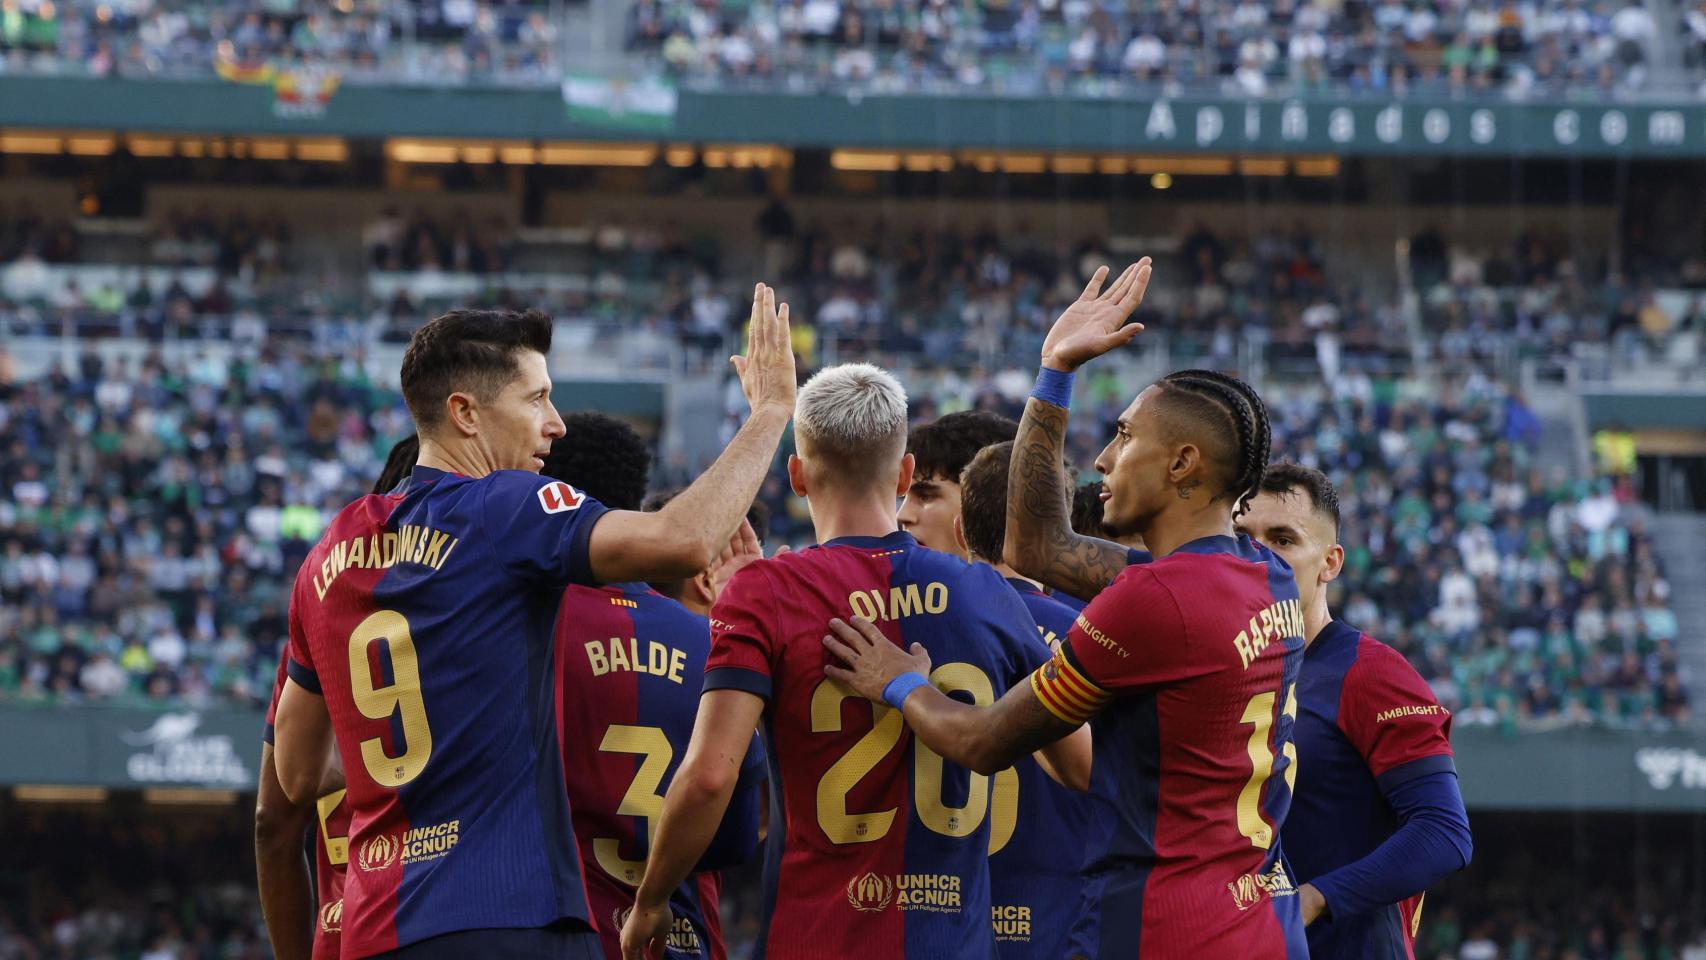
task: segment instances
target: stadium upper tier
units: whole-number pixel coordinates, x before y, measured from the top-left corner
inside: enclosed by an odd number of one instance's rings
[[[982,0],[639,1],[595,0],[590,5],[468,0],[342,0],[336,3],[261,3],[251,0],[130,1],[7,0],[0,12],[0,67],[17,72],[112,74],[136,77],[223,73],[237,79],[270,67],[323,68],[359,82],[556,84],[567,68],[627,74],[655,73],[703,84],[802,91],[856,87],[883,93],[994,92],[1099,96],[1188,92],[1257,96],[1317,93],[1574,96],[1624,94],[1661,85],[1676,92],[1706,39],[1706,14],[1639,0],[1383,0],[1339,3],[1322,0]],[[1660,41],[1667,30],[1684,38],[1681,44]]]
[[[96,222],[44,215],[28,201],[0,205],[0,333],[226,340],[254,346],[267,338],[355,345],[402,341],[431,312],[464,304],[531,305],[609,336],[654,346],[655,357],[720,362],[740,334],[739,289],[750,275],[772,278],[794,307],[797,348],[809,362],[854,355],[878,357],[898,367],[998,369],[1032,363],[1048,323],[1081,287],[1080,276],[1138,241],[1089,233],[998,232],[974,218],[1017,215],[1008,210],[969,208],[964,227],[900,226],[899,207],[879,226],[801,203],[693,208],[660,202],[643,213],[528,234],[492,205],[430,213],[375,206],[372,219],[328,228],[309,215],[293,221],[260,199],[231,211],[171,207],[120,232],[87,232]],[[1398,238],[1389,223],[1319,235],[1300,220],[1284,228],[1236,229],[1225,215],[1212,227],[1181,212],[1177,235],[1142,239],[1142,250],[1157,254],[1158,282],[1144,308],[1173,365],[1247,366],[1256,359],[1281,372],[1408,369],[1418,358],[1479,359],[1501,363],[1592,354],[1608,363],[1657,362],[1683,374],[1697,366],[1706,332],[1706,260],[1627,255],[1621,271],[1536,213],[1530,226],[1501,241],[1482,221],[1448,234],[1430,227]],[[1406,288],[1378,247],[1406,244]],[[1099,207],[1073,220],[1072,230],[1102,227]],[[724,230],[732,215],[753,218],[750,232]]]

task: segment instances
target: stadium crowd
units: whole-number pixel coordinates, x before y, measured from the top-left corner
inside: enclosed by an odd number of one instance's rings
[[[130,77],[211,71],[217,62],[237,77],[266,66],[312,67],[397,81],[460,82],[499,73],[544,81],[554,79],[558,66],[558,24],[544,4],[518,0],[491,3],[474,0],[346,0],[336,3],[261,3],[250,0],[194,0],[184,4],[149,0],[116,4],[77,0],[8,0],[0,10],[0,70],[82,71],[99,77],[115,73]]]
[[[104,364],[90,356],[74,369],[26,383],[0,373],[0,645],[0,698],[258,703],[267,691],[285,629],[283,610],[290,577],[333,513],[367,488],[392,443],[410,430],[399,396],[369,379],[358,357],[323,361],[302,348],[267,349],[226,369],[208,359]],[[1639,507],[1625,479],[1542,476],[1531,464],[1539,423],[1520,397],[1478,373],[1440,390],[1420,379],[1376,377],[1352,369],[1333,381],[1331,390],[1272,393],[1276,456],[1328,469],[1343,488],[1348,558],[1337,601],[1349,619],[1386,637],[1415,662],[1462,724],[1533,730],[1574,725],[1662,727],[1688,718],[1688,690],[1675,657],[1680,628]],[[1006,369],[993,374],[915,379],[914,416],[923,420],[972,406],[1015,413],[1025,393],[1022,375]],[[1101,373],[1086,386],[1098,415],[1083,418],[1069,448],[1078,465],[1091,464],[1123,397],[1117,376]],[[809,542],[809,520],[779,470],[762,490],[779,542]],[[663,486],[690,480],[691,464],[676,459],[658,469]]]
[[[369,319],[399,343],[432,309],[460,305],[536,306],[564,319],[587,319],[614,330],[642,328],[664,339],[697,347],[700,359],[720,361],[742,315],[723,277],[737,262],[764,261],[767,274],[781,277],[795,306],[796,348],[806,359],[858,355],[909,365],[994,369],[1028,364],[1054,315],[1075,296],[1086,265],[1109,257],[1106,240],[1090,235],[1056,249],[1024,245],[988,227],[875,234],[849,224],[802,223],[779,201],[762,212],[752,249],[638,221],[597,223],[578,255],[552,255],[559,273],[580,275],[580,286],[548,290],[534,278],[504,283],[519,254],[513,226],[460,211],[441,217],[389,208],[363,228],[361,242],[368,268],[394,277],[464,275],[486,278],[478,295],[453,301],[419,296],[405,279],[386,297],[304,281],[293,269],[293,227],[275,213],[170,210],[153,226],[145,257],[151,267],[212,267],[219,281],[193,292],[137,271],[131,286],[48,276],[40,266],[81,261],[81,239],[69,223],[44,219],[25,203],[0,211],[0,326],[21,334],[56,329],[69,316],[93,334],[107,327],[144,336],[226,336],[233,315],[242,321],[241,340],[349,326],[335,335],[353,339]],[[1603,345],[1614,358],[1658,360],[1684,371],[1697,367],[1706,339],[1706,295],[1695,292],[1679,303],[1661,290],[1706,288],[1706,263],[1631,256],[1622,268],[1570,259],[1567,239],[1532,229],[1498,250],[1427,227],[1410,239],[1410,276],[1420,296],[1414,320],[1369,277],[1373,268],[1301,224],[1241,234],[1190,226],[1167,266],[1170,283],[1148,310],[1164,309],[1169,350],[1178,362],[1237,367],[1244,344],[1262,351],[1275,367],[1333,374],[1348,365],[1395,372],[1408,367],[1418,337],[1444,361],[1565,357],[1588,345]]]
[[[1585,92],[1608,94],[1640,87],[1657,25],[1639,0],[1548,0],[1539,4],[1381,1],[1354,3],[1189,0],[1141,5],[1025,0],[959,5],[939,0],[911,4],[897,0],[694,3],[640,0],[629,9],[628,49],[650,54],[675,73],[800,86],[831,81],[870,85],[889,91],[989,86],[1013,92],[1107,93],[1132,83],[1260,96],[1275,92],[1340,91],[1369,94],[1499,92],[1539,95]]]
[[[1658,23],[1640,0],[1548,0],[1526,3],[1377,0],[1343,4],[1309,0],[1195,0],[1133,5],[1064,0],[1008,0],[970,5],[934,0],[799,0],[744,2],[641,0],[628,8],[625,45],[640,64],[682,76],[804,89],[843,82],[893,92],[971,88],[1106,95],[1134,83],[1242,95],[1333,90],[1358,94],[1615,95],[1645,85]],[[538,3],[440,0],[417,4],[388,0],[284,5],[232,0],[107,4],[84,0],[10,0],[0,11],[0,67],[134,76],[211,69],[217,61],[240,71],[271,65],[313,66],[380,79],[455,83],[498,75],[515,82],[550,83],[562,72],[559,13]],[[1693,63],[1706,34],[1706,16],[1690,8],[1680,24]]]

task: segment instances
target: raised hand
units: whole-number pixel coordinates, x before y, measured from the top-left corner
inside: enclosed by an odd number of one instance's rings
[[[1102,286],[1110,270],[1105,266],[1097,270],[1078,299],[1061,314],[1046,337],[1042,350],[1042,362],[1045,367],[1068,372],[1087,362],[1129,342],[1144,328],[1142,323],[1125,323],[1142,300],[1151,276],[1151,259],[1146,257],[1130,266],[1104,291]]]
[[[753,411],[773,405],[791,414],[794,408],[796,391],[796,371],[789,324],[789,308],[787,304],[776,305],[774,289],[760,282],[755,287],[748,332],[747,355],[731,357],[746,397]]]
[[[748,521],[744,520],[711,569],[712,589],[719,595],[728,582],[743,568],[756,560],[763,559],[762,547],[758,540],[755,532]]]
[[[903,650],[864,618],[854,617],[849,623],[833,618],[829,624],[832,635],[823,637],[824,646],[841,662],[825,665],[826,675],[845,684],[860,695],[875,702],[882,702],[883,693],[888,683],[903,673],[916,672],[929,677],[931,661],[922,644],[913,643],[910,652]]]

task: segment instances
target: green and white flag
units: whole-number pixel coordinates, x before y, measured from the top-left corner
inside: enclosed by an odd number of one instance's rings
[[[586,75],[570,75],[563,80],[562,89],[567,115],[571,121],[588,125],[657,132],[666,132],[672,129],[678,102],[677,89],[671,84],[656,77],[633,81]]]

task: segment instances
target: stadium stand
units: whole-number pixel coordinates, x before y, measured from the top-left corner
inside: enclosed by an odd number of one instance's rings
[[[851,84],[887,92],[977,90],[1105,96],[1136,89],[1260,96],[1331,91],[1375,95],[1619,96],[1643,89],[1659,25],[1641,0],[1547,0],[1537,4],[1374,1],[1355,3],[1188,0],[1128,5],[1053,0],[956,5],[940,0],[701,2],[640,0],[627,9],[624,37],[629,71],[655,70],[696,81],[805,89]],[[232,78],[251,78],[272,66],[312,67],[366,80],[454,83],[490,81],[550,86],[563,64],[561,37],[569,26],[563,4],[437,0],[419,4],[386,0],[281,6],[229,0],[111,5],[84,0],[12,0],[0,22],[0,60],[11,70],[139,77],[221,72]],[[1706,17],[1692,8],[1679,15],[1690,65],[1700,64]]]
[[[505,77],[547,83],[558,66],[558,23],[547,4],[518,0],[496,4],[459,0],[414,3],[395,0],[280,5],[226,0],[196,0],[187,4],[144,2],[115,5],[79,0],[13,0],[0,18],[0,61],[10,69],[49,72],[81,71],[95,76],[120,75],[130,78],[219,72],[231,79],[254,79],[273,66],[311,67],[353,76],[442,83]]]
[[[269,349],[225,367],[208,358],[106,365],[90,356],[73,370],[1,387],[0,552],[0,699],[256,701],[265,696],[283,632],[282,601],[290,576],[333,512],[365,489],[391,443],[409,431],[398,395],[370,381],[358,363],[319,359],[307,349]],[[1675,650],[1678,626],[1641,509],[1625,481],[1588,477],[1544,478],[1531,464],[1539,426],[1519,395],[1479,373],[1449,384],[1348,371],[1323,391],[1271,392],[1277,454],[1330,471],[1343,487],[1349,555],[1339,601],[1349,619],[1385,636],[1415,662],[1462,724],[1538,730],[1574,725],[1662,728],[1689,718],[1689,702]],[[1015,413],[1025,390],[1001,374],[917,392],[915,412],[920,420],[973,405]],[[778,472],[760,494],[772,511],[772,534],[788,542],[809,542],[809,520]],[[1116,377],[1095,384],[1099,420],[1075,435],[1074,459],[1087,466],[1120,410]]]
[[[1641,2],[1607,3],[1561,0],[1538,4],[1449,3],[1193,2],[1123,5],[1064,2],[1000,2],[961,7],[943,2],[900,3],[893,0],[695,5],[641,0],[629,9],[627,47],[656,57],[669,72],[757,82],[850,82],[895,91],[990,87],[1012,93],[1048,91],[1106,95],[1132,84],[1171,90],[1215,90],[1252,96],[1337,90],[1372,94],[1417,92],[1555,94],[1567,89],[1612,93],[1641,87],[1656,24]]]

